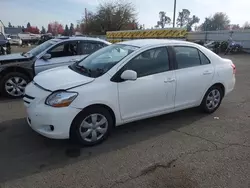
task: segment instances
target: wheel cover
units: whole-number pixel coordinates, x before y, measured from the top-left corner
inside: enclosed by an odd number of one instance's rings
[[[24,94],[25,88],[27,85],[27,81],[24,79],[20,77],[15,76],[17,77],[12,77],[8,79],[5,83],[5,91],[10,95],[16,97],[22,96]]]
[[[79,132],[82,139],[88,142],[95,142],[99,140],[104,136],[108,129],[108,122],[105,116],[104,116],[100,114],[92,114],[88,116],[82,121],[82,122],[79,128]]]
[[[219,90],[218,89],[214,89],[207,95],[206,104],[207,108],[210,110],[212,110],[216,108],[216,106],[217,108],[221,100],[221,95]]]

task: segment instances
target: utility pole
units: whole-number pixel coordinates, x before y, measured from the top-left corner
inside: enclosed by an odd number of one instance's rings
[[[173,28],[175,28],[175,23],[176,9],[176,0],[174,0],[174,7],[173,20]]]
[[[85,18],[84,27],[84,31],[81,31],[84,33],[85,31],[85,34],[88,33],[87,30],[88,19],[88,15],[87,8],[85,8]]]

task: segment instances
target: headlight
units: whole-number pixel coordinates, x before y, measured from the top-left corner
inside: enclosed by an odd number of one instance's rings
[[[66,107],[70,105],[74,100],[77,97],[78,93],[74,92],[61,91],[57,91],[48,96],[45,102],[45,104],[53,107]]]

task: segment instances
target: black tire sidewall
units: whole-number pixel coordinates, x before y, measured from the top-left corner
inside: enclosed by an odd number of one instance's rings
[[[213,87],[209,88],[204,97],[202,102],[200,106],[202,111],[206,113],[212,113],[216,111],[220,106],[221,103],[224,96],[223,97],[223,92],[221,88],[222,87],[216,86],[211,86]],[[213,90],[214,90],[217,89],[220,93],[220,97],[221,95],[220,100],[218,106],[212,110],[208,109],[206,104],[206,100],[209,93]]]
[[[10,98],[20,98],[23,96],[13,96],[8,93],[5,89],[5,84],[8,79],[12,77],[20,77],[24,79],[27,83],[27,85],[30,81],[29,77],[22,73],[18,72],[11,72],[9,73],[8,73],[2,77],[0,84],[1,92],[3,96]]]
[[[102,107],[94,107],[92,108],[88,108],[79,113],[73,121],[70,130],[70,139],[74,142],[76,142],[84,146],[93,146],[101,143],[105,140],[106,140],[114,126],[114,122],[112,117],[110,113],[106,108]],[[108,123],[108,129],[107,131],[101,139],[94,142],[88,142],[82,139],[81,134],[80,136],[79,128],[83,120],[88,116],[95,113],[97,113],[102,115],[107,119]]]

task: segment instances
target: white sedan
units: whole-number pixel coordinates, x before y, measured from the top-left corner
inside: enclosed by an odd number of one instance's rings
[[[146,39],[142,40],[135,40],[118,43],[105,47],[95,52],[84,59],[72,65],[51,69],[38,74],[30,84],[26,88],[23,100],[27,111],[27,121],[33,130],[46,137],[56,139],[65,139],[72,138],[77,140],[84,145],[94,145],[99,143],[106,139],[113,127],[138,120],[160,115],[193,107],[199,107],[207,113],[211,113],[218,109],[223,98],[234,89],[235,81],[235,66],[231,60],[223,59],[208,49],[194,43],[173,40],[151,39]]]

